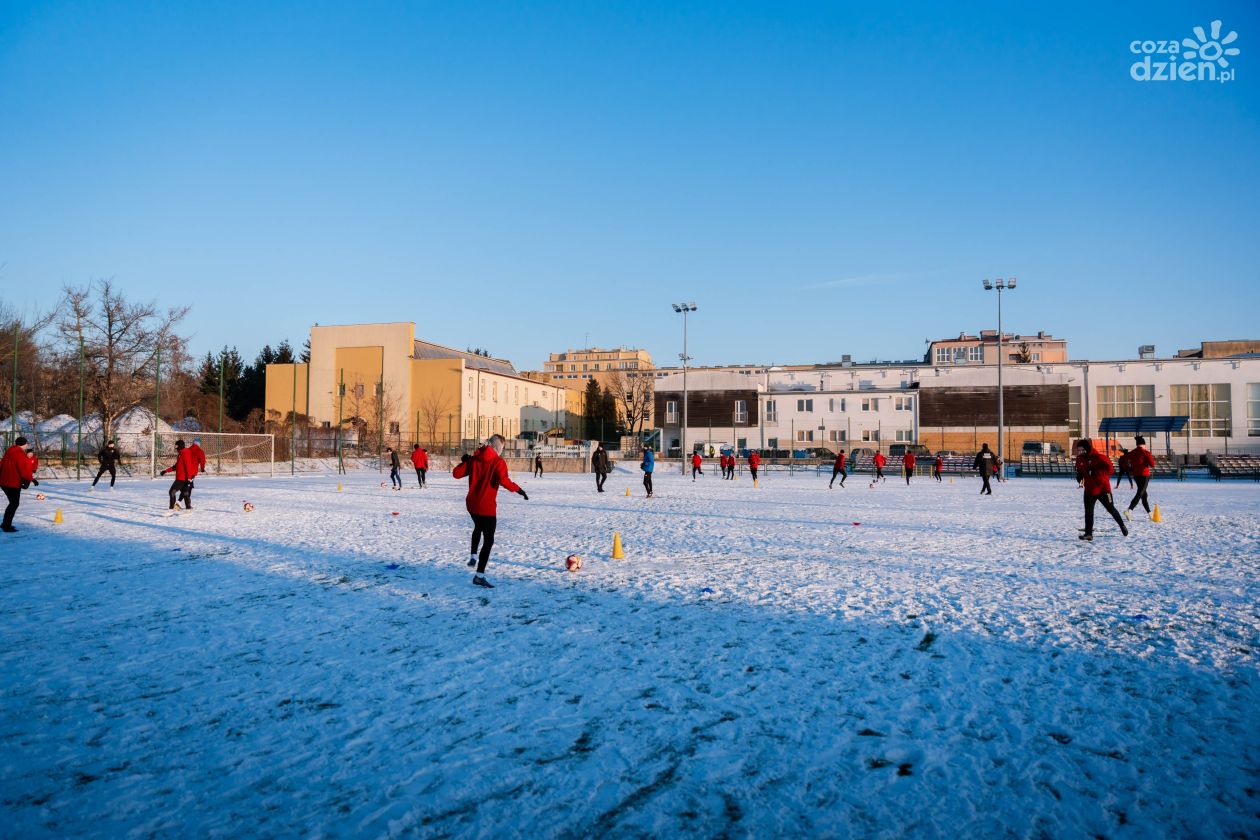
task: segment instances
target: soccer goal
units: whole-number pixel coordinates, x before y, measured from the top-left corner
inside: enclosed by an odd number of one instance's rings
[[[274,475],[274,435],[200,432],[151,432],[150,465],[154,477],[164,469],[175,464],[176,456],[176,441],[182,439],[189,447],[197,439],[205,453],[206,465],[203,472],[210,475],[233,476],[256,475]]]

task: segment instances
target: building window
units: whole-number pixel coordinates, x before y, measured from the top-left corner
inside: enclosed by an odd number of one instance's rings
[[[392,420],[389,424],[389,433],[396,435],[400,433],[400,424]]]
[[[1083,437],[1082,428],[1081,399],[1081,386],[1069,386],[1068,395],[1068,410],[1069,434],[1073,439]]]
[[[911,411],[913,408],[913,398],[907,397],[896,397],[894,408],[898,411]]]
[[[569,367],[569,371],[572,372],[576,371],[576,364],[570,364]]]
[[[968,357],[968,361],[974,363],[979,363],[983,362],[984,356],[984,349],[982,345],[975,345],[967,348]]]
[[[879,411],[879,398],[867,398],[862,400],[862,411]]]
[[[1121,385],[1117,386],[1097,386],[1098,416],[1101,419],[1112,417],[1138,417],[1154,415],[1154,385]]]
[[[879,430],[871,430],[867,429],[862,431],[862,440],[866,442],[875,442],[879,441]]]
[[[897,430],[895,433],[895,440],[899,442],[913,442],[913,437],[912,430]]]
[[[813,403],[812,399],[797,399],[797,412],[807,412],[812,413],[813,409]]]
[[[827,430],[827,439],[831,442],[846,442],[846,430]]]
[[[1252,383],[1247,385],[1248,393],[1248,437],[1260,437],[1260,383]]]
[[[1201,385],[1170,385],[1171,413],[1175,415],[1188,416],[1190,420],[1186,428],[1174,435],[1183,438],[1188,433],[1193,437],[1229,437],[1231,416],[1230,405],[1230,384],[1205,384]]]
[[[748,422],[747,402],[744,400],[736,400],[734,404],[734,421],[736,424]]]
[[[935,360],[937,365],[949,365],[951,362],[952,356],[950,347],[937,347],[935,350]]]
[[[1031,352],[1031,361],[1035,363],[1041,361],[1041,356],[1040,352]]]
[[[468,383],[467,394],[469,398],[472,398],[474,389],[473,382],[473,377],[468,377]]]
[[[839,399],[828,399],[828,411],[831,413],[835,413],[838,406],[838,411],[842,413],[846,411],[846,402],[844,397]]]
[[[483,379],[479,384],[479,395],[480,399],[486,399],[486,383]]]
[[[796,442],[801,443],[813,442],[814,438],[814,431],[811,429],[798,429],[796,432]]]
[[[676,424],[680,421],[678,410],[678,405],[677,401],[670,400],[666,402],[666,423]]]
[[[596,372],[600,370],[600,365],[599,363],[595,363],[593,368]]]
[[[520,399],[519,386],[513,386],[513,403],[519,405]]]
[[[492,400],[496,401],[498,400],[497,389],[497,381],[492,383]]]
[[[777,422],[777,408],[775,400],[767,400],[765,404],[766,416],[766,422]]]

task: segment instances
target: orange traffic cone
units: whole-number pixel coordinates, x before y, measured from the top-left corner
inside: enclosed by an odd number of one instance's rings
[[[1160,512],[1159,504],[1156,504],[1151,514],[1151,521],[1158,523],[1162,521],[1162,516]]]

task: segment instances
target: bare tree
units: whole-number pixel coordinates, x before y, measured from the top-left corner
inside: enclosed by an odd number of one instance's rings
[[[607,390],[613,394],[619,404],[628,432],[638,435],[652,414],[654,395],[654,379],[646,374],[628,376],[616,369],[607,379]]]
[[[425,393],[420,399],[418,406],[419,410],[420,428],[417,433],[423,432],[430,447],[434,446],[438,439],[438,433],[442,420],[454,413],[454,407],[452,401],[445,390],[438,390]]]
[[[154,396],[156,360],[161,349],[176,359],[185,341],[175,333],[175,327],[189,311],[189,307],[173,308],[160,312],[154,303],[130,303],[115,289],[111,280],[102,280],[80,288],[67,287],[58,325],[64,356],[78,355],[80,340],[84,351],[86,379],[86,399],[101,418],[105,438],[111,437],[113,424],[121,414]]]

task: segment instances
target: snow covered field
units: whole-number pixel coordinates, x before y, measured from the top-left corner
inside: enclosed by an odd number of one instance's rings
[[[4,535],[0,605],[0,836],[423,836],[1254,837],[1260,835],[1260,485],[1156,482],[1164,523],[1137,520],[1127,540],[1103,514],[1094,544],[1078,542],[1080,494],[1071,480],[1013,480],[982,500],[976,479],[827,489],[825,476],[775,477],[761,485],[657,473],[658,499],[644,499],[637,469],[619,469],[599,496],[589,476],[522,478],[530,501],[503,493],[490,592],[470,586],[462,483],[438,473],[427,490],[384,491],[375,472],[336,476],[198,480],[192,514],[164,518],[166,481],[132,481],[92,494],[71,482],[45,482],[46,502],[25,493],[16,536]],[[627,559],[607,561],[614,529],[622,533]],[[570,551],[587,559],[577,575],[562,569]]]

